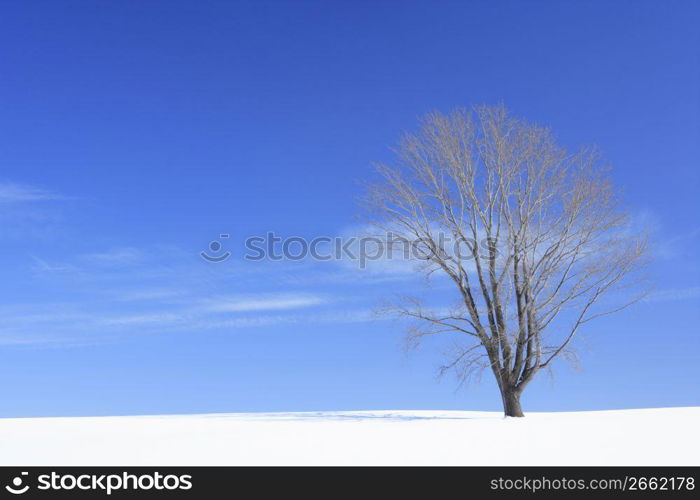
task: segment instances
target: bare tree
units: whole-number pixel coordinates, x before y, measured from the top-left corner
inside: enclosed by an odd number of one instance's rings
[[[629,218],[620,208],[606,170],[592,148],[571,153],[556,142],[550,130],[511,116],[503,106],[482,106],[469,110],[457,110],[447,115],[435,112],[425,116],[417,133],[406,134],[396,149],[397,162],[377,167],[382,180],[370,187],[367,198],[375,226],[394,234],[391,241],[411,241],[425,263],[420,269],[427,274],[442,273],[454,286],[456,305],[431,311],[414,299],[394,308],[398,313],[417,320],[408,335],[415,342],[428,335],[454,335],[462,341],[443,370],[456,369],[462,380],[487,367],[493,372],[501,394],[505,416],[523,416],[519,397],[540,370],[550,367],[555,359],[572,354],[571,344],[581,327],[594,319],[620,310],[639,298],[638,272],[646,249],[646,236],[630,230]]]

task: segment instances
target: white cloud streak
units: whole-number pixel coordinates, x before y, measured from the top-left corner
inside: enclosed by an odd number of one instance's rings
[[[32,186],[14,183],[4,182],[0,182],[0,203],[8,204],[13,203],[22,203],[65,199],[64,197],[56,193],[40,188]]]
[[[211,301],[207,301],[205,308],[210,311],[221,312],[244,312],[274,310],[283,310],[304,308],[326,304],[330,301],[327,297],[310,294],[288,294],[261,295],[255,296],[235,296],[216,299]]]
[[[700,287],[689,287],[687,288],[677,288],[661,290],[652,293],[643,299],[643,302],[667,302],[674,301],[691,300],[700,298]]]

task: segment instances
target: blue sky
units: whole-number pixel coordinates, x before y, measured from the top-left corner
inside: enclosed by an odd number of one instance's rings
[[[516,114],[550,126],[565,145],[597,144],[610,162],[630,213],[652,229],[656,292],[646,301],[582,330],[580,371],[561,363],[554,378],[542,375],[523,396],[525,411],[700,405],[700,288],[698,200],[700,153],[700,8],[696,2],[71,2],[34,2],[5,3],[0,21],[0,372],[4,388],[0,416],[28,416],[343,409],[501,409],[491,378],[456,392],[453,379],[436,380],[442,346],[433,342],[406,356],[402,350],[403,324],[371,315],[378,304],[396,294],[430,294],[412,274],[381,266],[363,271],[339,262],[245,262],[243,239],[271,231],[283,236],[342,235],[357,228],[362,180],[372,179],[371,162],[390,159],[389,147],[427,111],[502,101]],[[205,263],[197,254],[221,233],[231,234],[224,247],[234,255],[222,264]]]

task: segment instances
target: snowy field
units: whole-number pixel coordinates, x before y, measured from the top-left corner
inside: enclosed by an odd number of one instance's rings
[[[500,413],[451,411],[383,411],[225,414],[117,417],[0,419],[0,465],[700,465],[700,407],[563,413],[529,413],[525,419],[504,419]]]

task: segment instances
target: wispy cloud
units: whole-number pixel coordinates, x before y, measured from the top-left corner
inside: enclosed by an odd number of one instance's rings
[[[36,282],[46,284],[43,290],[60,291],[61,304],[52,304],[45,293],[34,303],[17,303],[18,310],[0,312],[4,327],[0,332],[0,343],[30,343],[60,345],[55,339],[66,339],[66,345],[72,345],[81,339],[88,339],[92,342],[140,334],[197,333],[207,331],[234,332],[239,329],[291,324],[342,323],[370,321],[375,300],[371,296],[379,281],[389,278],[383,273],[371,274],[323,262],[249,262],[236,259],[221,265],[213,265],[200,259],[196,250],[171,249],[156,247],[137,248],[120,246],[105,249],[93,248],[72,257],[58,254],[35,257],[32,268]]]
[[[137,334],[184,332],[228,331],[233,333],[241,329],[300,324],[351,323],[371,321],[377,319],[370,308],[361,308],[334,310],[319,310],[281,313],[269,311],[251,312],[235,312],[209,311],[196,307],[182,306],[160,311],[130,312],[119,314],[109,311],[86,308],[79,311],[64,312],[60,307],[49,308],[41,313],[2,310],[4,328],[0,333],[0,345],[70,345],[99,342],[100,340]]]
[[[686,258],[695,254],[697,248],[698,238],[700,235],[700,227],[696,227],[691,230],[665,238],[658,238],[655,242],[653,249],[655,257],[662,259],[671,260]]]
[[[140,250],[130,247],[124,247],[122,248],[116,248],[105,252],[86,254],[81,256],[81,260],[103,265],[113,265],[128,264],[140,261],[145,257]]]
[[[166,288],[150,288],[134,289],[133,289],[111,291],[110,295],[114,300],[126,302],[159,301],[174,299],[187,296],[183,289]]]
[[[35,243],[64,237],[66,233],[63,223],[63,214],[61,210],[57,210],[56,203],[49,203],[53,200],[64,200],[68,198],[56,192],[30,185],[4,181],[0,181],[0,240],[9,242],[16,241],[26,242],[31,240]]]
[[[661,290],[652,293],[643,300],[643,302],[661,302],[676,301],[697,299],[700,298],[700,287],[688,287],[686,288],[677,288]]]
[[[33,263],[32,270],[36,272],[49,273],[53,273],[72,272],[76,270],[75,266],[70,264],[62,263],[58,263],[56,264],[48,262],[42,259],[35,256],[32,257]]]
[[[0,203],[4,204],[34,202],[52,200],[59,200],[64,199],[64,196],[38,187],[8,182],[0,182]]]
[[[214,319],[210,319],[199,324],[200,328],[209,329],[241,328],[271,326],[289,324],[314,324],[337,323],[354,323],[371,321],[384,318],[378,318],[370,308],[364,309],[334,310],[322,312],[286,314],[269,314],[247,315],[236,317],[231,317]]]
[[[111,317],[97,318],[97,322],[109,326],[149,325],[170,325],[174,323],[181,322],[186,319],[185,315],[178,313],[158,313],[131,315],[126,315]]]
[[[205,308],[210,311],[229,312],[244,312],[255,311],[296,309],[303,308],[325,304],[331,301],[326,297],[306,293],[299,294],[286,293],[282,294],[274,294],[258,296],[233,296],[215,299],[206,303]]]

